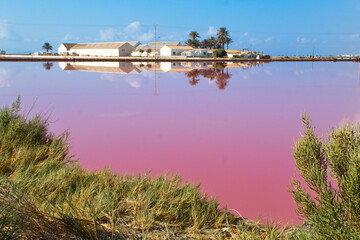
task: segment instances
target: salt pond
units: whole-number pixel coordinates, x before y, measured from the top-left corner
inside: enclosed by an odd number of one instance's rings
[[[71,150],[84,168],[94,170],[106,167],[120,174],[141,174],[151,170],[152,175],[169,174],[180,174],[185,181],[201,184],[201,189],[219,200],[223,206],[234,209],[246,217],[255,219],[261,216],[266,220],[271,219],[283,222],[299,222],[294,211],[295,207],[288,191],[290,179],[296,174],[292,153],[293,142],[299,138],[302,128],[299,114],[306,110],[310,115],[319,134],[325,135],[329,127],[336,126],[346,121],[353,123],[360,122],[360,67],[358,63],[304,62],[254,64],[168,63],[140,63],[120,62],[96,63],[1,63],[0,64],[0,106],[10,104],[18,95],[22,96],[24,112],[40,112],[50,117],[50,130],[58,134],[67,129],[70,133]]]

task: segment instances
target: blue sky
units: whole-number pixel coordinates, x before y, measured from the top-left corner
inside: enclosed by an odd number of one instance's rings
[[[312,54],[313,50],[319,55],[360,54],[360,0],[229,0],[208,1],[194,0],[126,0],[104,0],[100,1],[90,0],[85,1],[81,0],[46,1],[42,0],[0,0],[0,49],[5,49],[8,53],[15,52],[27,53],[40,50],[43,42],[50,42],[56,49],[61,42],[127,41],[138,40],[145,43],[154,39],[154,29],[153,24],[157,22],[157,31],[158,41],[178,41],[185,42],[190,31],[197,31],[203,39],[216,34],[216,30],[220,27],[227,27],[234,42],[230,45],[231,49],[251,48],[256,51],[263,51],[272,55],[303,55]]]

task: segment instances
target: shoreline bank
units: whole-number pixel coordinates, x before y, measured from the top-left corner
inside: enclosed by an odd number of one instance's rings
[[[214,62],[335,62],[339,61],[344,62],[360,62],[360,57],[331,57],[327,56],[321,57],[294,57],[280,56],[272,57],[269,59],[233,58],[220,58],[184,57],[158,57],[154,58],[144,57],[104,57],[82,56],[44,56],[22,55],[2,55],[0,58],[0,62],[71,62],[80,61],[85,62],[89,61],[90,62],[97,61],[102,62],[109,61],[113,61],[148,62]]]

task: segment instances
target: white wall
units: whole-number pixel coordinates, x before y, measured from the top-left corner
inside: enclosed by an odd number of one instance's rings
[[[70,52],[70,54],[75,53],[80,55],[81,56],[88,56],[86,55],[93,56],[119,56],[119,49],[72,49],[68,52]]]
[[[166,46],[163,46],[160,50],[160,56],[172,56],[172,52],[170,47]]]
[[[67,51],[66,47],[62,44],[58,47],[58,54],[62,54],[66,52],[67,52]]]

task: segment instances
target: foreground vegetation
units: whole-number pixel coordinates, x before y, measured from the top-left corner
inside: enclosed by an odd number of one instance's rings
[[[297,143],[295,147],[294,157],[301,176],[307,184],[309,191],[306,190],[297,179],[293,179],[291,192],[295,201],[298,205],[297,212],[305,221],[312,230],[316,239],[360,239],[360,125],[354,126],[346,125],[338,129],[333,129],[329,135],[328,141],[324,141],[319,137],[315,133],[309,117],[306,113],[302,118],[305,128],[305,134]]]
[[[162,176],[154,179],[146,174],[138,177],[116,175],[107,170],[86,173],[69,154],[67,133],[57,137],[48,132],[47,120],[39,114],[28,120],[20,114],[20,98],[10,107],[5,107],[0,110],[0,239],[309,239],[320,238],[324,234],[316,228],[322,224],[312,217],[305,216],[306,225],[297,228],[281,227],[260,224],[241,217],[237,217],[224,210],[219,210],[218,202],[199,192],[198,186],[182,182],[178,176]],[[346,221],[346,227],[358,224],[358,204],[355,212],[348,213],[353,217],[341,220]],[[355,240],[356,229],[349,233]],[[297,184],[292,191],[297,197]],[[339,229],[339,237],[344,235]],[[351,202],[355,206],[360,202]]]

